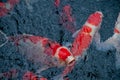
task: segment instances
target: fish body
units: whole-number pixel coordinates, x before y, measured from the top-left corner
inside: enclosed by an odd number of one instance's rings
[[[98,30],[100,27],[99,27],[102,21],[103,14],[101,12],[97,11],[95,13],[91,14],[88,18],[86,22],[82,27],[82,29],[78,30],[76,35],[76,32],[75,34],[76,36],[74,40],[72,45],[73,47],[71,49],[72,54],[73,52],[73,56],[77,57],[81,56],[83,52],[87,49],[92,41],[93,38],[95,34]]]
[[[26,35],[18,35],[17,37],[13,36],[9,37],[9,40],[13,41],[18,48],[19,52],[24,55],[27,59],[35,63],[41,63],[43,66],[43,64],[51,67],[56,66],[64,65],[68,64],[72,61],[74,61],[74,57],[73,57],[71,52],[66,47],[62,46],[58,43],[49,39],[44,37],[31,35],[27,34],[28,35],[24,34]]]

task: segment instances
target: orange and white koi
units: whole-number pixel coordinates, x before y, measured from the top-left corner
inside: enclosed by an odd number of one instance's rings
[[[94,13],[89,16],[86,22],[83,26],[82,29],[77,31],[77,36],[76,36],[74,41],[72,45],[71,51],[74,57],[75,57],[75,61],[79,60],[78,59],[89,46],[92,41],[92,39],[97,31],[101,23],[103,15],[101,12],[98,11]],[[71,72],[74,67],[75,63],[76,62],[72,62],[69,66],[68,64],[67,66],[64,70],[62,75],[64,76],[68,74],[70,72]]]
[[[31,56],[32,55],[29,59],[32,59],[33,56],[39,57],[37,56],[41,55],[39,56],[43,55],[47,57],[48,56],[54,57],[61,61],[62,61],[68,64],[73,61],[74,61],[74,57],[73,57],[71,52],[66,47],[62,46],[58,43],[48,39],[49,38],[46,38],[38,36],[28,35],[29,34],[25,35],[19,35],[19,37],[9,37],[9,39],[13,41],[13,39],[15,43],[19,48],[20,50],[20,47],[22,51],[23,50],[27,53],[23,53],[21,54],[26,54],[26,56],[30,55],[31,52]],[[42,48],[41,52],[44,54],[39,54],[41,53],[37,51],[33,52],[34,50],[30,52],[27,52],[25,51],[30,47],[32,49],[31,47],[33,46],[34,48],[39,47],[37,48]],[[38,52],[38,54],[36,53],[34,52]],[[42,61],[44,62],[43,59]],[[28,48],[25,48],[26,47]],[[54,62],[53,63],[54,65]]]
[[[98,11],[94,13],[89,16],[86,22],[83,26],[81,30],[77,31],[78,32],[76,37],[75,38],[75,39],[72,45],[71,51],[74,56],[77,57],[81,56],[83,52],[87,49],[92,41],[93,38],[95,34],[99,28],[100,25],[102,20],[103,14],[100,12]]]
[[[24,55],[25,55],[27,59],[35,63],[40,63],[38,64],[46,65],[50,67],[56,66],[58,67],[67,65],[67,66],[63,72],[63,76],[67,75],[70,71],[74,68],[75,62],[77,59],[77,57],[81,56],[82,52],[88,48],[91,42],[94,35],[99,27],[100,24],[102,20],[102,13],[97,11],[97,12],[94,13],[90,15],[88,19],[85,24],[84,24],[82,28],[78,33],[72,45],[71,52],[67,47],[63,46],[56,42],[44,37],[31,35],[29,34],[20,35],[16,36],[9,36],[8,38],[9,40],[14,42],[18,48],[19,52]]]

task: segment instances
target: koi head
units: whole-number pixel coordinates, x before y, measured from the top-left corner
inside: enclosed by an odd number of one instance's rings
[[[89,16],[83,28],[84,32],[86,32],[90,34],[92,36],[94,36],[95,33],[97,33],[95,32],[99,30],[102,19],[103,15],[101,12],[98,11],[94,13]]]
[[[102,12],[96,11],[96,12],[90,15],[87,21],[88,23],[97,27],[97,25],[98,27],[100,23],[101,23],[103,15]]]
[[[66,64],[69,64],[73,62],[74,60],[75,62],[75,59],[72,54],[67,48],[62,46],[63,47],[59,47],[56,51],[54,55],[54,56],[60,60],[64,61]]]

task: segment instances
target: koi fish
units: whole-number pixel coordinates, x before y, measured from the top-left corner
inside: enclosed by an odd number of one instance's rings
[[[30,34],[26,34],[14,36],[10,36],[9,35],[8,40],[13,42],[18,48],[19,53],[20,53],[26,57],[26,58],[32,62],[37,64],[38,65],[52,67],[58,66],[56,67],[66,66],[65,70],[63,71],[62,76],[63,77],[69,73],[74,67],[75,63],[76,60],[77,62],[77,57],[81,56],[81,55],[85,49],[86,50],[89,46],[95,33],[96,33],[99,27],[102,20],[102,13],[97,11],[89,16],[87,21],[86,22],[83,26],[81,30],[80,29],[72,45],[72,48],[69,50],[67,47],[63,46],[56,42],[44,37],[31,35]]]
[[[28,35],[24,34],[26,35],[19,35],[16,37],[13,36],[9,37],[9,40],[15,41],[14,42],[17,46],[19,50],[19,52],[26,56],[27,58],[28,59],[36,63],[37,61],[37,63],[41,63],[43,64],[45,63],[50,66],[50,63],[53,67],[53,65],[57,65],[55,66],[59,65],[59,66],[64,63],[64,64],[68,64],[73,61],[74,61],[74,57],[73,57],[71,52],[66,47],[62,46],[58,43],[47,38],[39,36],[35,36],[27,34]],[[60,64],[59,62],[60,60]],[[56,61],[58,62],[55,62]]]
[[[73,55],[73,56],[77,57],[81,56],[83,52],[87,49],[92,41],[93,38],[95,34],[98,30],[100,27],[99,27],[101,23],[103,15],[101,12],[98,11],[94,13],[89,16],[86,22],[83,26],[82,29],[78,30],[77,33],[73,34],[75,36],[76,34],[76,36],[72,45],[71,51]]]
[[[85,23],[82,28],[82,29],[77,31],[76,36],[72,44],[72,46],[70,50],[75,58],[75,61],[77,61],[79,57],[81,57],[86,49],[87,49],[92,41],[93,38],[95,34],[98,30],[100,27],[99,27],[101,23],[103,15],[101,12],[98,11],[90,15]],[[67,67],[63,70],[63,74],[61,75],[65,76],[70,72],[71,72],[74,67],[75,63],[75,62],[70,63],[72,64],[65,66]]]

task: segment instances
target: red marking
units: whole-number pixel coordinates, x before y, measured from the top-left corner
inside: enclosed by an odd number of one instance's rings
[[[56,7],[59,7],[60,3],[60,0],[55,0],[54,4],[55,4]]]
[[[66,61],[64,60],[68,59],[66,58],[72,54],[65,48],[61,48],[59,51],[58,55],[61,60]]]
[[[89,33],[93,30],[89,27],[85,25],[84,25],[82,29],[81,28],[82,32]]]
[[[72,45],[74,46],[71,48],[71,52],[73,53],[73,56],[80,56],[85,49],[86,51],[86,47],[87,49],[90,44],[92,39],[93,38],[89,35],[91,34],[87,34],[83,32],[85,31],[80,31],[74,41]]]
[[[23,80],[38,80],[37,76],[33,73],[28,71],[23,75]]]
[[[98,12],[94,12],[96,13],[90,15],[88,18],[87,22],[97,27],[101,22],[102,20],[102,13]]]
[[[114,33],[120,33],[120,31],[119,30],[115,28],[114,31]]]

